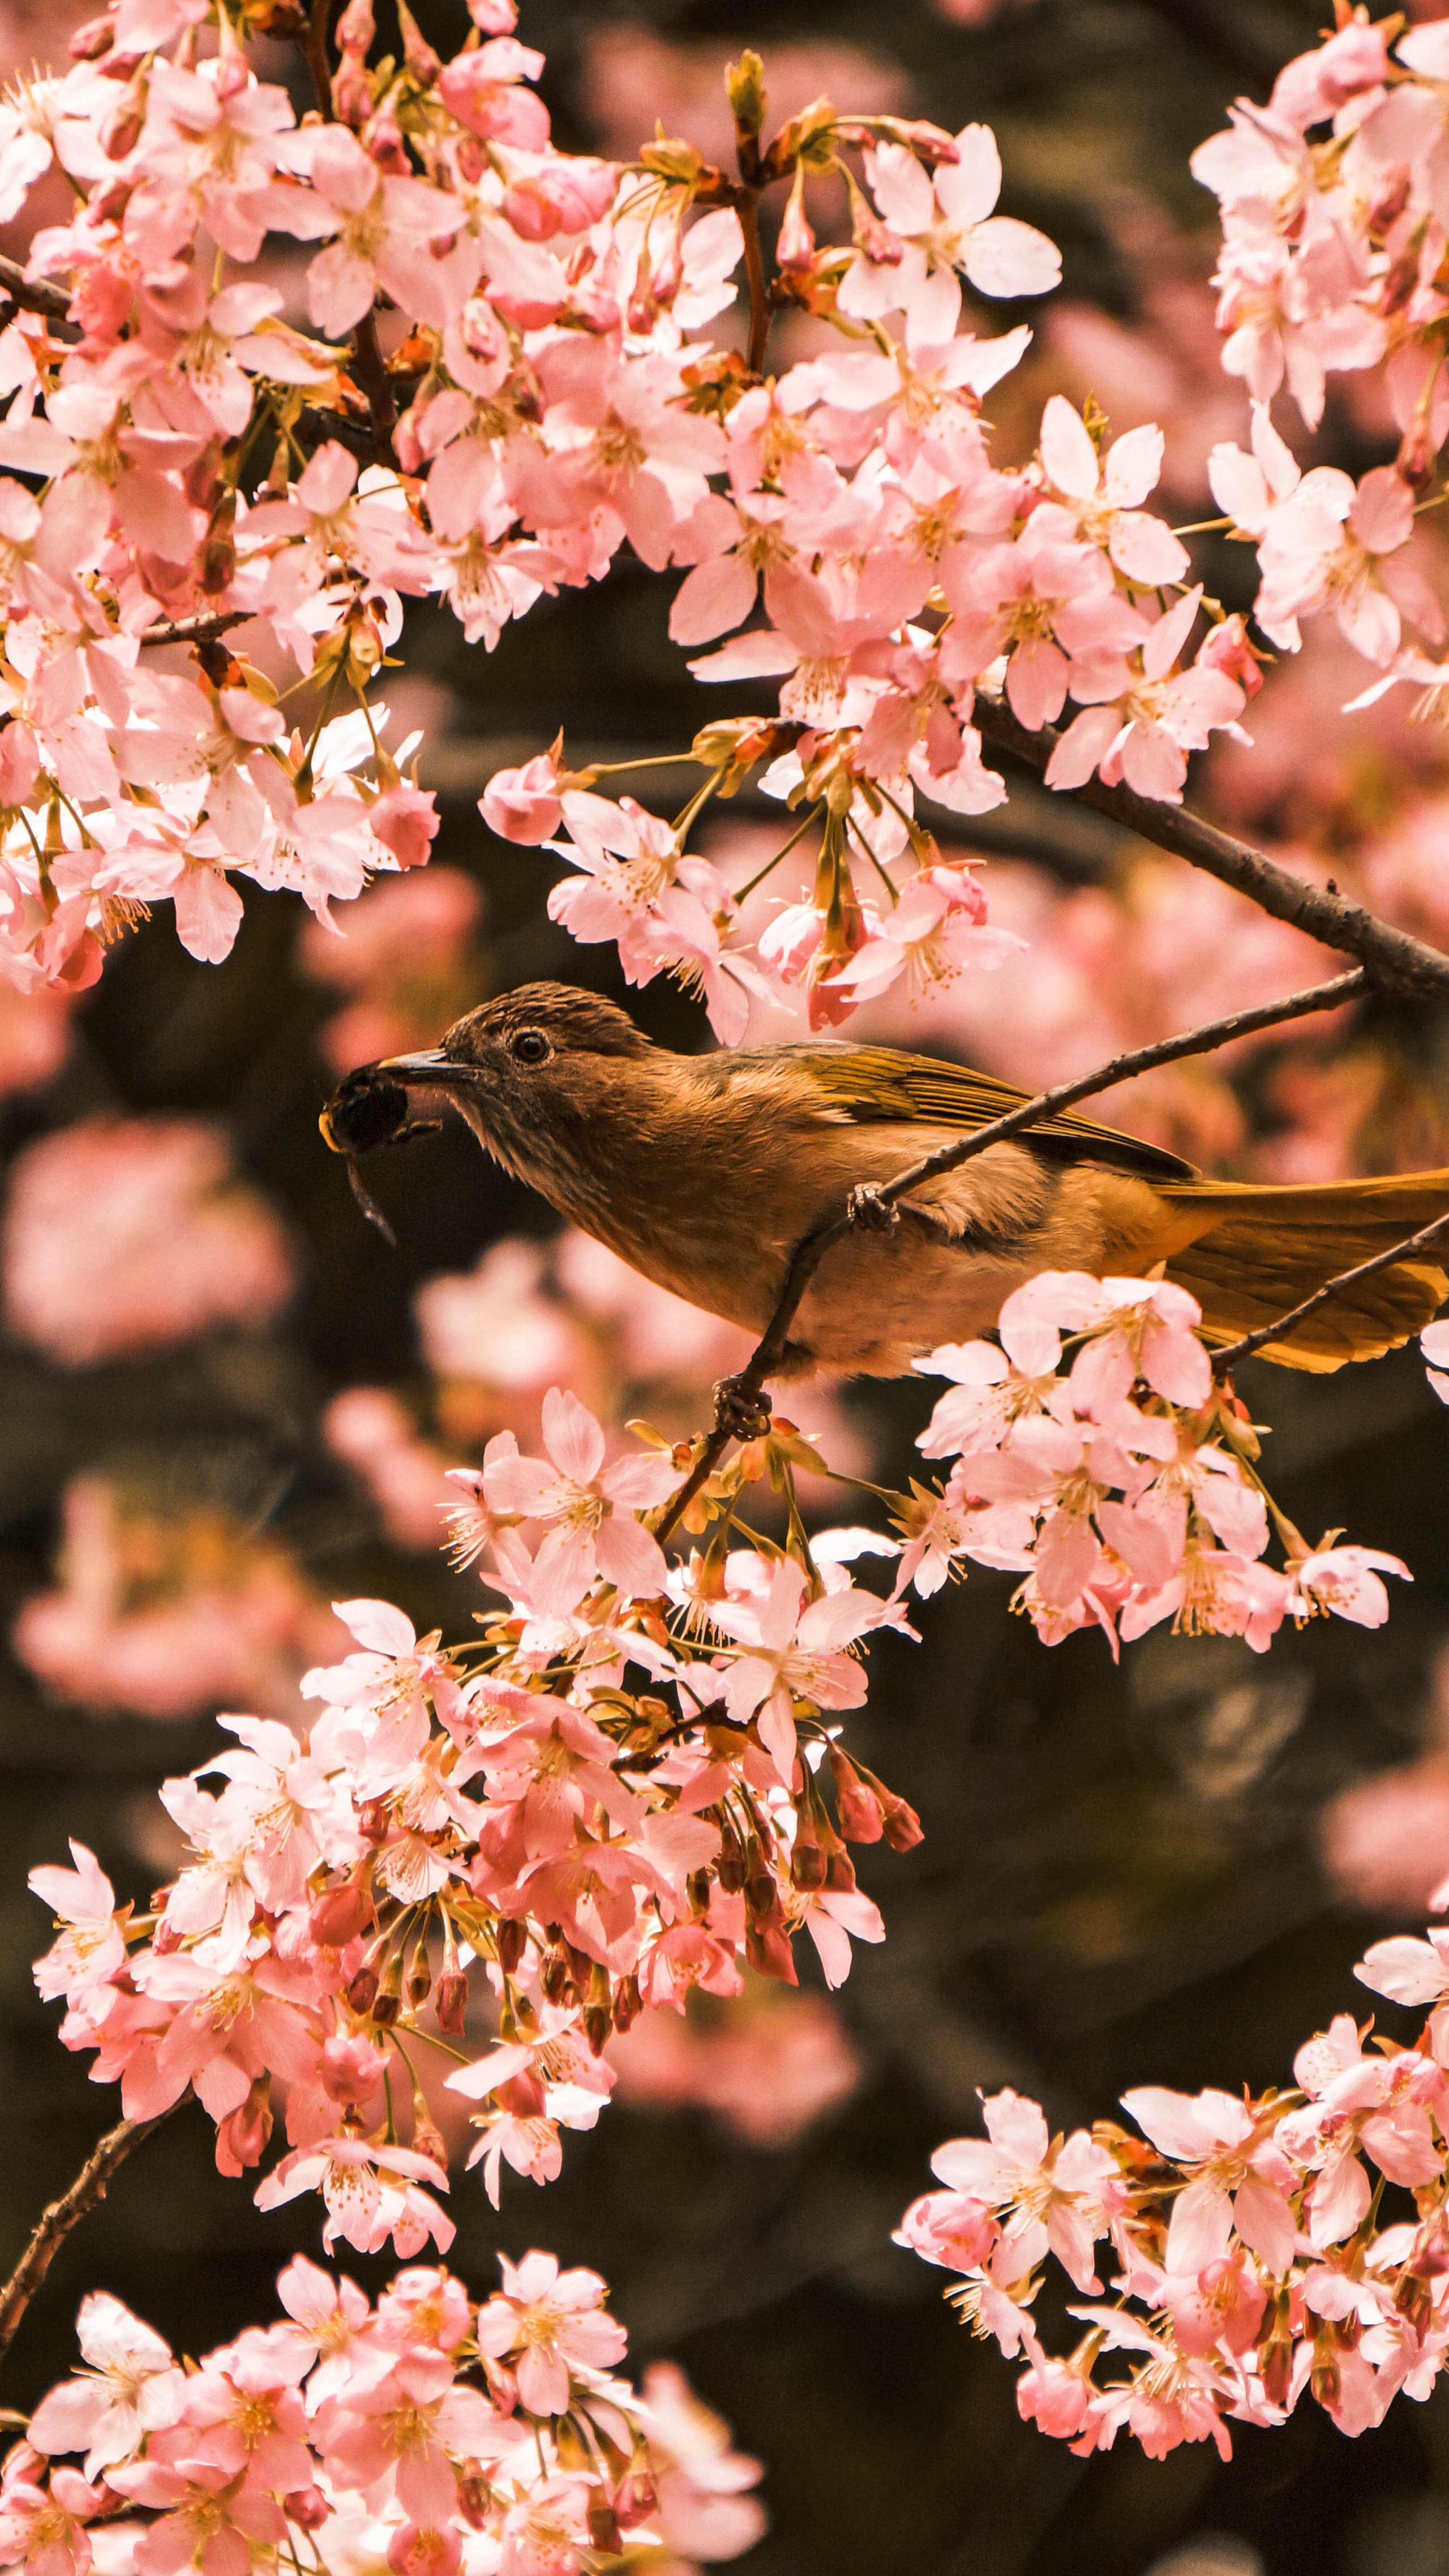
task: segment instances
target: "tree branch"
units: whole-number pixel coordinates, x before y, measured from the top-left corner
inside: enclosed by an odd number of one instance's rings
[[[746,269],[750,300],[750,325],[746,364],[752,375],[759,375],[762,366],[772,318],[759,229],[758,193],[753,186],[743,183],[733,194],[744,237]]]
[[[377,334],[375,311],[372,307],[352,331],[356,377],[368,398],[374,461],[398,467],[391,434],[397,419],[397,408]],[[336,121],[328,47],[334,0],[312,0],[305,37],[301,40],[319,110],[325,121]]]
[[[1422,1000],[1449,1001],[1449,957],[1381,920],[1362,906],[1299,876],[1182,808],[1140,796],[1126,786],[1108,787],[1095,778],[1070,792],[1074,801],[1105,813],[1126,828],[1231,886],[1265,911],[1328,946],[1358,958],[1377,987]],[[1032,732],[1018,722],[1005,703],[978,691],[973,719],[984,740],[1043,774],[1061,736],[1050,726]]]
[[[186,645],[214,640],[234,626],[250,620],[260,612],[252,609],[237,609],[230,611],[201,615],[178,621],[160,623],[142,631],[139,640],[143,646]]]
[[[324,120],[334,121],[328,46],[333,0],[312,0],[305,36],[300,39],[311,77],[316,101]]]
[[[1344,1288],[1402,1262],[1441,1239],[1449,1229],[1449,1212],[1412,1236],[1327,1281],[1292,1309],[1213,1354],[1214,1375],[1223,1376],[1242,1359],[1249,1357],[1303,1321]]]
[[[41,2285],[58,2250],[78,2223],[105,2198],[109,2183],[130,2154],[169,2114],[174,2105],[153,2118],[139,2122],[124,2120],[103,2137],[68,2190],[45,2210],[12,2274],[0,2290],[0,2358],[6,2353],[29,2303]]]
[[[368,398],[374,447],[379,451],[377,460],[396,466],[397,461],[391,435],[397,419],[397,408],[378,338],[375,312],[371,311],[355,326],[353,333],[356,378]]]
[[[775,1311],[745,1369],[717,1389],[717,1422],[690,1474],[666,1508],[654,1532],[661,1543],[671,1534],[736,1437],[750,1436],[751,1421],[761,1416],[764,1383],[783,1357],[789,1333],[811,1278],[827,1253],[859,1223],[880,1226],[898,1201],[913,1189],[1090,1096],[1127,1079],[1184,1057],[1214,1051],[1237,1039],[1363,998],[1373,987],[1370,975],[1360,968],[1275,1002],[1246,1009],[1172,1038],[1118,1056],[1095,1071],[1056,1086],[907,1167],[882,1186],[852,1190],[843,1211],[797,1243]],[[1282,1326],[1273,1325],[1260,1338],[1270,1339]]]
[[[70,296],[66,290],[46,282],[28,279],[20,265],[8,258],[0,257],[0,294],[15,306],[41,314],[53,322],[68,323]],[[71,329],[76,337],[80,336],[72,324]]]

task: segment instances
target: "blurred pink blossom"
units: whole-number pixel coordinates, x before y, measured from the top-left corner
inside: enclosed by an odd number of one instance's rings
[[[932,0],[937,13],[955,25],[972,28],[985,27],[1010,10],[1019,10],[1037,5],[1037,0]]]
[[[640,136],[652,134],[658,119],[667,135],[687,137],[708,161],[733,167],[734,129],[720,72],[719,47],[710,41],[694,45],[672,42],[641,23],[616,23],[595,28],[586,38],[584,91],[595,143],[602,152],[628,162],[638,150]],[[771,131],[825,92],[842,112],[908,111],[911,86],[903,68],[888,58],[843,42],[817,39],[807,42],[772,41],[767,64]]]
[[[631,1378],[705,1384],[742,1366],[751,1348],[751,1336],[640,1276],[605,1246],[575,1228],[562,1236],[556,1248],[554,1267],[560,1288],[594,1321],[614,1336],[620,1365]]]
[[[0,1247],[6,1318],[11,1330],[65,1365],[82,1366],[163,1347],[217,1326],[266,1324],[283,1308],[295,1282],[295,1258],[282,1224],[256,1190],[234,1178],[229,1147],[221,1129],[199,1120],[157,1117],[87,1120],[27,1146],[15,1161]]]
[[[1396,1767],[1349,1787],[1327,1806],[1321,1821],[1321,1847],[1327,1873],[1342,1894],[1365,1908],[1417,1915],[1449,1874],[1449,1751],[1433,1750],[1414,1763]]]
[[[553,1384],[569,1383],[614,1431],[641,1412],[671,1437],[686,1435],[716,1379],[744,1365],[753,1337],[647,1281],[603,1245],[573,1228],[543,1246],[512,1237],[486,1251],[470,1274],[441,1274],[417,1291],[414,1307],[425,1362],[440,1382],[434,1397],[439,1430],[449,1444],[466,1450],[506,1425],[528,1440],[537,1438],[543,1396]],[[796,1427],[819,1440],[838,1471],[870,1473],[870,1453],[860,1423],[827,1383],[789,1389],[788,1413]]]
[[[1207,458],[1212,445],[1239,437],[1242,429],[1242,395],[1223,375],[1206,263],[1150,219],[1125,223],[1121,247],[1133,271],[1138,307],[1130,324],[1086,303],[1057,303],[1043,321],[1043,338],[1054,376],[1077,401],[1094,394],[1108,409],[1116,436],[1150,422],[1162,427],[1166,441],[1162,494],[1184,504],[1207,503]]]
[[[444,1456],[419,1438],[402,1400],[383,1388],[358,1386],[339,1393],[327,1407],[322,1424],[323,1436],[333,1453],[355,1469],[368,1489],[390,1537],[405,1550],[430,1550],[442,1543],[442,1511],[456,1506],[457,1492],[448,1482]]]
[[[508,1396],[531,1396],[540,1401],[549,1384],[588,1385],[587,1355],[573,1320],[546,1292],[547,1254],[544,1248],[517,1238],[494,1245],[467,1274],[443,1274],[423,1284],[413,1302],[424,1356],[429,1368],[442,1380],[475,1381]]]
[[[680,2017],[666,2010],[643,2014],[625,2037],[612,2040],[608,2053],[618,2072],[617,2098],[660,2109],[694,2106],[707,2110],[734,2139],[757,2148],[784,2147],[856,2092],[864,2072],[835,2005],[822,1996],[767,1987],[753,1978],[739,2002],[713,2003],[708,2020],[699,2009]]]
[[[244,1537],[216,1512],[197,1512],[177,1522],[125,1504],[105,1478],[87,1475],[74,1480],[66,1495],[58,1588],[31,1598],[20,1611],[12,1637],[16,1651],[53,1695],[103,1712],[122,1711],[173,1721],[228,1703],[283,1717],[299,1714],[298,1683],[311,1664],[337,1654],[342,1632],[327,1605],[310,1589],[285,1551],[273,1543]]]
[[[330,930],[309,919],[298,943],[303,972],[352,996],[350,1004],[324,1025],[318,1040],[328,1065],[337,1072],[433,1041],[439,1029],[480,997],[476,942],[486,909],[482,887],[460,870],[433,864],[425,870],[377,881]]]
[[[0,981],[0,1096],[46,1083],[63,1067],[71,1047],[70,995],[54,988],[42,986],[27,995]]]

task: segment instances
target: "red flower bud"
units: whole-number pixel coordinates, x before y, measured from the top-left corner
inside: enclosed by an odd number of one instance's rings
[[[317,2486],[311,2485],[285,2494],[281,2500],[284,2513],[298,2528],[313,2533],[321,2528],[331,2516],[332,2508],[327,2498]]]

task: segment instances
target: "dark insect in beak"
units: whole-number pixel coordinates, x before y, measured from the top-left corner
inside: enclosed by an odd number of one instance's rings
[[[415,1136],[441,1131],[442,1120],[410,1120],[407,1089],[378,1068],[362,1068],[347,1077],[319,1115],[319,1128],[328,1147],[346,1159],[351,1190],[365,1216],[376,1226],[394,1250],[397,1236],[362,1180],[355,1158],[383,1146],[400,1144]]]

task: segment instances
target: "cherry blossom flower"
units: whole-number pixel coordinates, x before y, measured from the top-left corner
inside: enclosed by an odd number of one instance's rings
[[[991,2256],[993,2275],[1005,2285],[1026,2277],[1050,2247],[1079,2289],[1096,2289],[1092,2251],[1120,2200],[1120,2185],[1112,2158],[1083,2132],[1052,2142],[1040,2108],[1008,2089],[983,2101],[987,2141],[955,2140],[935,2151],[931,2167],[948,2188],[983,2206],[1008,2212],[1004,2230]]]
[[[627,2341],[623,2328],[600,2310],[607,2287],[598,2275],[580,2268],[561,2272],[555,2258],[535,2252],[516,2267],[503,2260],[503,2289],[484,2304],[478,2316],[477,2335],[480,2350],[499,2360],[517,2354],[515,2367],[519,2396],[532,2413],[557,2416],[569,2406],[572,2371],[605,2371],[623,2358]]]
[[[598,1573],[628,1592],[662,1590],[666,1564],[657,1543],[633,1514],[666,1500],[677,1480],[671,1461],[656,1454],[642,1453],[605,1467],[605,1437],[599,1422],[571,1394],[553,1388],[544,1398],[542,1424],[547,1460],[503,1456],[486,1472],[485,1491],[492,1506],[549,1524],[538,1564],[540,1598],[570,1609]]]
[[[956,157],[928,176],[912,153],[890,142],[876,146],[867,157],[867,178],[887,230],[880,243],[883,259],[869,245],[859,251],[840,288],[841,309],[862,319],[904,310],[912,344],[936,348],[953,337],[960,311],[959,267],[980,293],[1009,296],[1047,293],[1059,281],[1060,261],[1054,246],[1031,226],[992,214],[1003,181],[999,156],[989,128],[967,125],[955,139]]]
[[[107,2293],[92,2292],[81,2302],[76,2335],[88,2369],[50,2392],[30,2421],[28,2440],[44,2453],[86,2452],[85,2475],[90,2478],[129,2456],[149,2434],[180,2422],[186,2397],[185,2377],[164,2341]]]
[[[115,1891],[91,1852],[72,1839],[73,1870],[44,1867],[31,1871],[27,1882],[33,1893],[51,1908],[64,1928],[52,1950],[36,1967],[37,1990],[48,1999],[62,1993],[72,2005],[93,1984],[106,1981],[125,1958],[125,1943],[116,1920]]]

